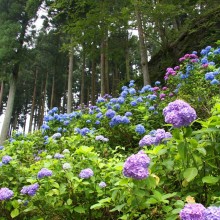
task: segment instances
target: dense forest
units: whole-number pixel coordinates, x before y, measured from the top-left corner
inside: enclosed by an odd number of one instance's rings
[[[117,95],[122,85],[128,83],[131,79],[135,79],[138,86],[146,85],[158,79],[163,80],[163,76],[168,66],[174,65],[178,58],[185,53],[202,48],[207,44],[214,45],[218,39],[220,30],[220,8],[217,0],[137,0],[110,1],[106,0],[22,0],[18,1],[8,0],[0,0],[0,115],[4,114],[4,121],[1,134],[1,143],[15,130],[20,126],[24,130],[31,132],[41,127],[46,110],[55,106],[63,113],[69,113],[79,106],[93,104],[98,97],[109,94],[113,97]],[[35,22],[40,16],[44,24],[40,30],[36,27]],[[27,114],[30,122],[27,129]],[[46,15],[41,16],[41,11],[47,12]]]

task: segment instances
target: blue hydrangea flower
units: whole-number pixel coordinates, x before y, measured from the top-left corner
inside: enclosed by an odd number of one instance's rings
[[[12,159],[13,158],[7,155],[5,156],[3,156],[2,159],[2,163],[4,164],[8,164]]]
[[[125,101],[126,100],[122,97],[119,97],[117,101],[119,104],[123,104]]]
[[[87,135],[90,131],[90,128],[89,130],[86,126],[84,129],[83,127],[80,131],[80,134],[83,136]]]
[[[151,106],[147,109],[150,111],[154,111],[155,109],[155,107],[153,106]]]
[[[134,88],[130,88],[129,91],[130,94],[132,95],[136,94],[136,90]]]
[[[83,179],[87,179],[93,176],[94,174],[95,173],[91,170],[93,169],[87,168],[82,170],[81,171],[79,175],[79,177]]]
[[[131,100],[130,105],[134,107],[135,106],[137,105],[137,101],[132,101]]]
[[[56,139],[61,138],[62,134],[61,136],[61,133],[56,133],[52,135],[52,139]]]
[[[176,100],[176,101],[169,103],[168,106],[163,109],[163,114],[165,117],[165,122],[173,125],[174,127],[179,128],[183,126],[187,126],[191,124],[196,118],[197,116],[195,110],[187,103],[181,100]]]
[[[20,194],[26,194],[30,196],[34,196],[35,195],[37,190],[38,190],[39,186],[39,184],[37,183],[27,186],[24,186],[20,192],[22,193]]]
[[[181,220],[205,220],[204,215],[205,210],[206,210],[204,206],[202,204],[198,203],[189,203],[184,206],[184,207],[180,212],[179,216]]]
[[[208,80],[213,80],[214,78],[214,76],[213,72],[209,72],[205,74],[205,79]]]
[[[128,117],[132,116],[132,113],[131,112],[127,112],[126,111],[125,116]]]
[[[207,208],[204,212],[205,220],[219,220],[220,218],[220,207],[211,206]]]
[[[136,132],[141,135],[145,133],[146,130],[145,129],[143,125],[139,124],[138,124],[135,129]]]
[[[37,177],[40,179],[44,177],[52,176],[52,171],[46,168],[43,168],[38,172]]]
[[[103,115],[100,111],[96,116],[96,118],[102,118],[103,116]]]
[[[161,84],[161,82],[160,81],[156,81],[155,84],[156,86]]]
[[[107,110],[106,115],[105,113],[106,117],[110,118],[110,119],[114,117],[116,113],[114,110],[111,109]]]
[[[220,84],[219,80],[215,79],[214,79],[209,83],[212,85],[219,85]]]
[[[4,187],[0,189],[0,201],[7,200],[11,198],[11,196],[12,198],[14,194],[13,191],[6,187]]]
[[[149,176],[148,167],[150,163],[150,158],[143,152],[145,151],[140,151],[136,154],[134,154],[127,158],[124,164],[123,169],[123,175],[126,177],[128,177],[139,180],[147,178]]]
[[[0,150],[3,150],[4,148],[4,146],[0,146]]]

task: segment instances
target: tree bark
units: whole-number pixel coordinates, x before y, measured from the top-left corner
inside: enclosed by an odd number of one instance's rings
[[[52,79],[52,83],[51,96],[50,105],[50,109],[52,109],[53,108],[54,96],[55,80],[54,73]]]
[[[104,37],[101,43],[101,96],[104,96],[105,94],[105,42]]]
[[[30,116],[29,127],[28,132],[31,132],[32,130],[32,126],[34,111],[35,107],[36,93],[37,81],[38,73],[38,69],[36,69],[35,75],[34,88],[32,100],[32,103]]]
[[[125,57],[126,71],[126,81],[130,81],[130,72],[129,57],[129,51],[128,42],[129,38],[128,40],[129,36],[129,32],[127,31],[126,39],[125,48]]]
[[[40,112],[40,116],[39,127],[43,124],[44,114],[45,105],[46,97],[47,82],[48,78],[48,73],[47,71],[46,78],[44,83],[44,87],[43,94],[42,103]]]
[[[141,65],[142,69],[143,79],[144,85],[150,84],[150,77],[148,67],[148,60],[147,51],[144,38],[144,35],[142,22],[141,13],[137,4],[133,7],[135,7],[135,11],[136,15],[138,29],[139,43],[140,47]]]
[[[96,80],[96,63],[94,58],[93,57],[92,64],[92,75],[91,90],[91,97],[92,105],[95,105],[95,100],[96,88],[95,84]]]
[[[2,80],[0,87],[0,116],[3,112],[3,95],[4,87],[4,83]]]
[[[68,79],[68,87],[67,102],[67,112],[68,114],[72,112],[72,87],[73,71],[73,50],[72,47],[69,53],[69,64]]]
[[[105,42],[105,46],[104,55],[105,53],[104,58],[105,58],[104,62],[105,68],[104,66],[105,76],[105,92],[106,94],[110,94],[109,85],[109,67],[108,63],[109,65],[108,60],[108,32],[106,33]]]
[[[14,102],[16,91],[17,80],[18,74],[19,65],[17,64],[15,64],[15,70],[14,68],[15,74],[12,75],[10,82],[10,87],[7,104],[7,108],[6,108],[4,120],[1,133],[0,141],[0,145],[2,145],[7,138],[10,124],[12,114],[14,103]]]
[[[83,52],[82,57],[83,61],[82,59],[82,68],[81,83],[81,88],[80,99],[80,103],[81,105],[86,103],[84,103],[85,99],[85,56],[84,49],[83,47]]]

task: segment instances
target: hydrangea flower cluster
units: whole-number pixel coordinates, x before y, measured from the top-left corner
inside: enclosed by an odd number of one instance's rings
[[[146,131],[143,125],[139,124],[138,124],[135,129],[136,132],[141,135],[145,133]]]
[[[165,122],[173,125],[174,127],[179,128],[183,126],[187,126],[191,124],[197,117],[196,112],[189,104],[181,100],[176,100],[176,101],[169,103],[168,106],[163,109],[163,114],[165,117]]]
[[[64,158],[64,155],[59,153],[57,153],[53,156],[55,157],[53,158],[60,159]]]
[[[167,132],[163,129],[158,129],[156,130],[152,130],[149,134],[144,136],[139,142],[139,146],[141,147],[146,146],[157,145],[161,143],[161,142],[166,140],[172,137],[171,133],[169,132]]]
[[[102,182],[99,183],[99,187],[102,188],[104,188],[108,185],[106,183],[102,181]]]
[[[128,118],[125,116],[115,115],[117,116],[114,116],[111,120],[109,124],[111,128],[112,127],[113,127],[120,124],[129,124],[130,122],[129,118]]]
[[[150,158],[143,152],[145,151],[140,151],[136,154],[134,154],[127,158],[124,164],[123,170],[123,174],[125,177],[129,177],[137,180],[141,180],[146,178],[149,176],[148,167],[150,163]]]
[[[38,172],[37,177],[40,179],[44,177],[52,176],[52,171],[46,168],[43,168]]]
[[[63,167],[64,171],[65,170],[71,169],[71,167],[70,163],[64,163],[62,167]]]
[[[95,137],[95,140],[99,141],[98,140],[105,142],[108,142],[109,140],[110,139],[106,138],[102,135],[99,135]]]
[[[27,186],[24,186],[20,192],[22,193],[20,194],[26,194],[30,196],[34,196],[35,195],[37,190],[38,190],[39,186],[39,184],[37,183]]]
[[[110,109],[108,111],[107,109],[106,115],[105,113],[106,117],[107,117],[111,119],[112,118],[116,115],[116,112],[114,110]]]
[[[211,206],[207,208],[204,213],[205,220],[219,220],[220,218],[220,207]]]
[[[205,220],[204,216],[204,212],[206,208],[201,204],[199,203],[190,203],[186,204],[182,210],[181,210],[179,215],[181,220]]]
[[[79,177],[83,179],[87,179],[93,176],[94,174],[93,170],[89,168],[87,168],[82,170],[81,169],[81,173],[80,171]]]
[[[12,159],[13,158],[7,155],[5,156],[3,156],[2,159],[2,163],[4,164],[8,164]]]
[[[52,139],[56,139],[61,138],[62,134],[61,136],[61,133],[56,133],[52,135]]]
[[[12,190],[11,190],[6,187],[4,187],[0,189],[0,201],[7,200],[11,198],[11,196],[12,198],[14,194]]]

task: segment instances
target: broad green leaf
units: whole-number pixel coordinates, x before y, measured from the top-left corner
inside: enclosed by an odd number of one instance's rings
[[[85,208],[84,208],[81,206],[77,206],[76,208],[75,206],[73,210],[78,213],[81,213],[79,214],[85,213]]]
[[[180,142],[177,147],[178,149],[179,154],[182,159],[184,159],[186,154],[186,147],[184,142]]]
[[[69,198],[67,201],[67,205],[71,205],[72,204],[72,200]]]
[[[184,171],[183,175],[186,181],[189,182],[191,181],[197,176],[198,172],[197,168],[193,167],[192,168],[188,168]]]
[[[14,218],[19,215],[19,208],[18,210],[17,208],[13,210],[10,215],[11,215],[12,218]]]
[[[122,205],[118,205],[114,208],[110,210],[110,212],[119,211],[119,213],[126,204],[120,204]]]
[[[90,207],[90,209],[99,209],[103,207],[103,204],[97,203],[99,204],[95,204]]]
[[[210,176],[206,176],[202,178],[202,182],[205,183],[214,184],[218,182],[219,180],[219,178],[218,177]]]

